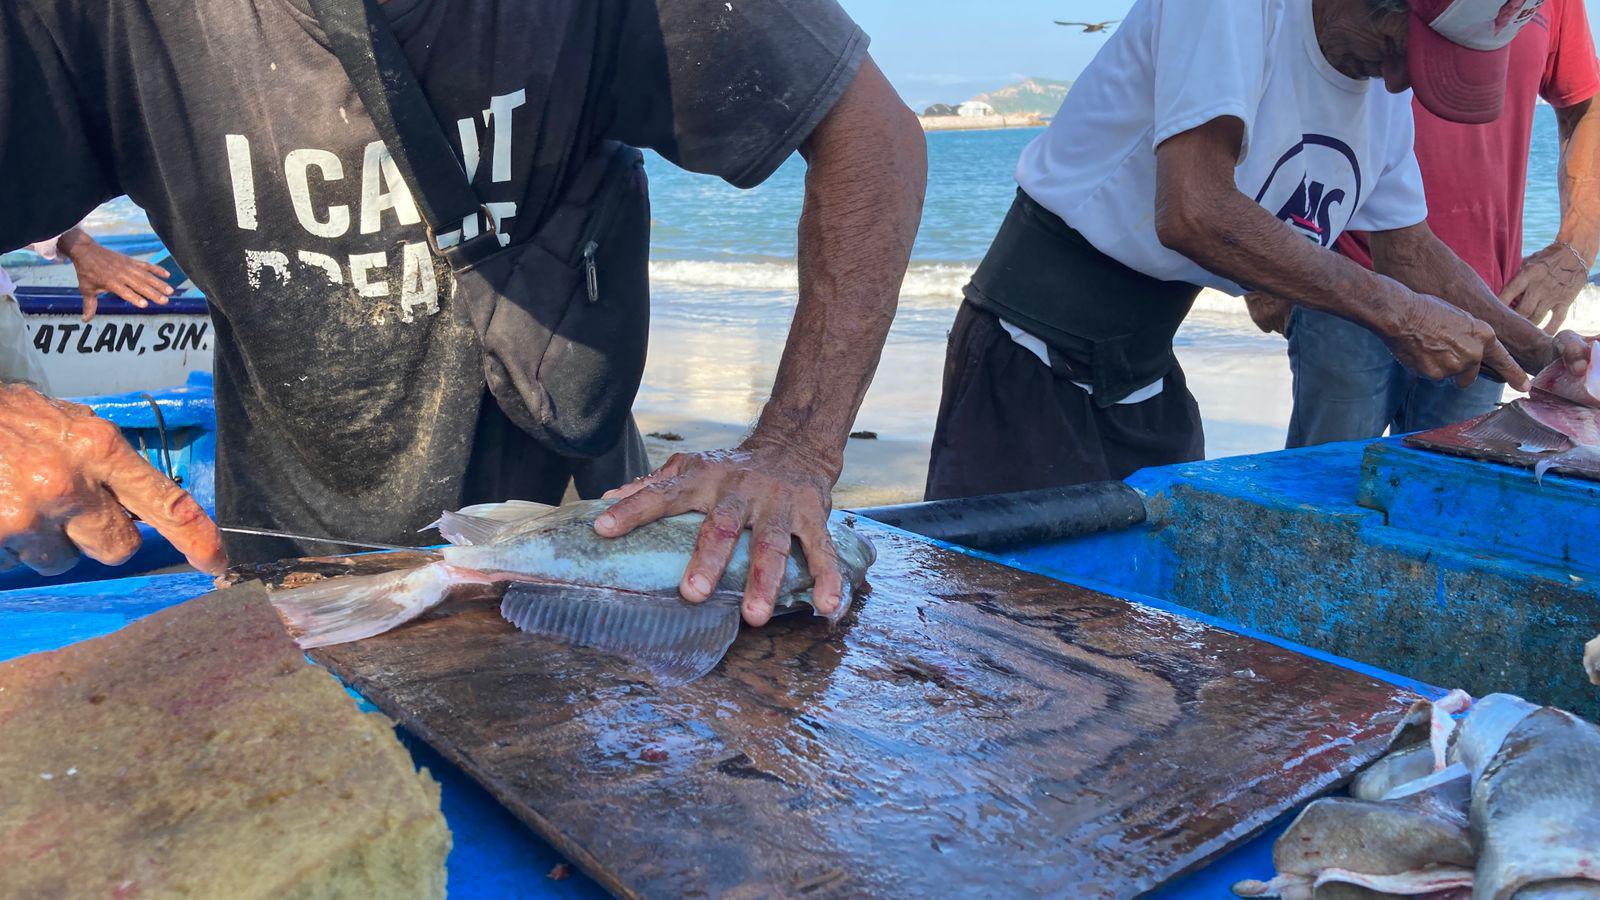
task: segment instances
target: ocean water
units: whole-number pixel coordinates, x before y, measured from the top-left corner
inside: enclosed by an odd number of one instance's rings
[[[652,154],[648,159],[654,224],[651,271],[653,290],[651,357],[637,407],[679,417],[740,424],[753,421],[769,391],[796,296],[795,231],[803,197],[804,163],[796,156],[758,188],[741,192],[715,178],[683,172]],[[989,243],[1016,191],[1012,173],[1018,153],[1039,131],[1023,130],[929,134],[930,177],[922,225],[901,295],[900,309],[878,373],[856,424],[888,438],[929,440],[937,409],[946,334],[961,297],[961,289]],[[1288,373],[1282,338],[1259,334],[1236,299],[1207,291],[1178,339],[1178,351],[1206,419],[1209,455],[1218,456],[1280,448],[1290,407]],[[1553,110],[1541,105],[1536,115],[1525,223],[1525,248],[1539,248],[1553,238],[1558,224],[1556,123]],[[148,229],[138,208],[122,199],[98,211],[90,225],[113,232]],[[1600,294],[1590,287],[1573,323],[1592,333],[1600,330]]]

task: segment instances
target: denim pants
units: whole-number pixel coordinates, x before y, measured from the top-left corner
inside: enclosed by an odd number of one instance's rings
[[[1358,325],[1326,313],[1295,306],[1287,326],[1294,401],[1287,442],[1289,448],[1380,437],[1387,428],[1395,435],[1432,429],[1468,419],[1493,409],[1500,399],[1505,385],[1481,377],[1467,389],[1459,389],[1451,382],[1436,382],[1414,376],[1397,362],[1377,336]]]

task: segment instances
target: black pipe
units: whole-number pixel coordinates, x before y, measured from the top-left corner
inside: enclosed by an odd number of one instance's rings
[[[1142,495],[1121,481],[1108,481],[1057,488],[852,510],[857,515],[921,535],[979,550],[1009,549],[1129,528],[1145,522],[1147,514]]]

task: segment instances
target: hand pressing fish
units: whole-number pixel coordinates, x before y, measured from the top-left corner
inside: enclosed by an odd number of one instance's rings
[[[334,578],[304,587],[275,591],[270,598],[301,647],[310,648],[358,640],[386,632],[440,604],[455,585],[508,585],[501,603],[501,614],[524,632],[614,653],[642,666],[664,684],[682,684],[713,670],[735,638],[740,624],[740,599],[750,563],[750,533],[744,533],[716,590],[703,604],[682,601],[676,588],[693,551],[703,515],[685,514],[662,519],[617,538],[599,537],[592,522],[612,502],[596,500],[557,508],[521,500],[446,512],[435,526],[451,545],[440,550],[438,560],[420,567],[377,575]],[[845,580],[853,591],[861,587],[876,554],[870,542],[853,530],[846,517],[836,513],[829,527]],[[787,562],[776,606],[778,614],[810,608],[812,578],[797,547]],[[848,598],[828,621],[835,624],[848,609]]]
[[[1324,798],[1309,805],[1273,847],[1278,876],[1270,882],[1246,881],[1234,886],[1239,895],[1328,900],[1335,897],[1399,895],[1473,898],[1477,900],[1541,900],[1600,898],[1600,728],[1559,710],[1541,707],[1509,695],[1492,695],[1475,702],[1468,716],[1451,734],[1443,757],[1425,742],[1405,746],[1371,766],[1351,783],[1351,798]]]

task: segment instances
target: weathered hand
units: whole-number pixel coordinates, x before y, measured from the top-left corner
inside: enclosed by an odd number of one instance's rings
[[[707,598],[718,583],[745,528],[752,531],[751,563],[742,606],[744,620],[755,627],[769,621],[794,539],[799,540],[814,580],[813,603],[824,616],[835,612],[843,600],[844,581],[835,548],[826,527],[837,468],[796,449],[752,438],[736,450],[675,454],[657,472],[608,493],[606,498],[620,500],[595,522],[596,533],[615,538],[656,519],[692,511],[707,513],[692,558],[678,589],[682,597],[697,603]]]
[[[1562,244],[1554,243],[1525,258],[1520,269],[1500,294],[1501,301],[1537,326],[1549,318],[1543,326],[1547,334],[1556,334],[1587,280],[1588,270],[1575,252]]]
[[[127,511],[133,512],[172,542],[197,570],[218,573],[227,565],[216,527],[190,495],[161,474],[128,444],[117,428],[84,406],[48,398],[22,385],[0,385],[0,571],[24,564],[46,576],[71,569],[81,554],[111,566],[125,562],[140,546],[140,536]]]
[[[1551,363],[1558,359],[1564,362],[1573,375],[1581,376],[1587,373],[1590,364],[1592,351],[1591,344],[1600,338],[1587,338],[1573,331],[1563,331],[1556,334],[1551,341],[1552,348]]]
[[[74,265],[83,302],[83,321],[89,321],[97,310],[97,295],[106,292],[113,293],[137,307],[144,308],[150,303],[165,304],[174,289],[163,280],[170,275],[164,268],[136,259],[106,248],[81,231],[76,231],[61,239],[58,246]]]
[[[1490,325],[1438,298],[1406,291],[1409,296],[1403,304],[1398,328],[1380,337],[1399,362],[1412,372],[1430,380],[1453,380],[1461,388],[1470,387],[1482,368],[1497,374],[1506,384],[1519,391],[1527,391],[1531,378],[1503,346]]]
[[[1291,303],[1273,295],[1257,291],[1250,291],[1243,298],[1251,319],[1262,332],[1286,335],[1288,320],[1293,307]]]

